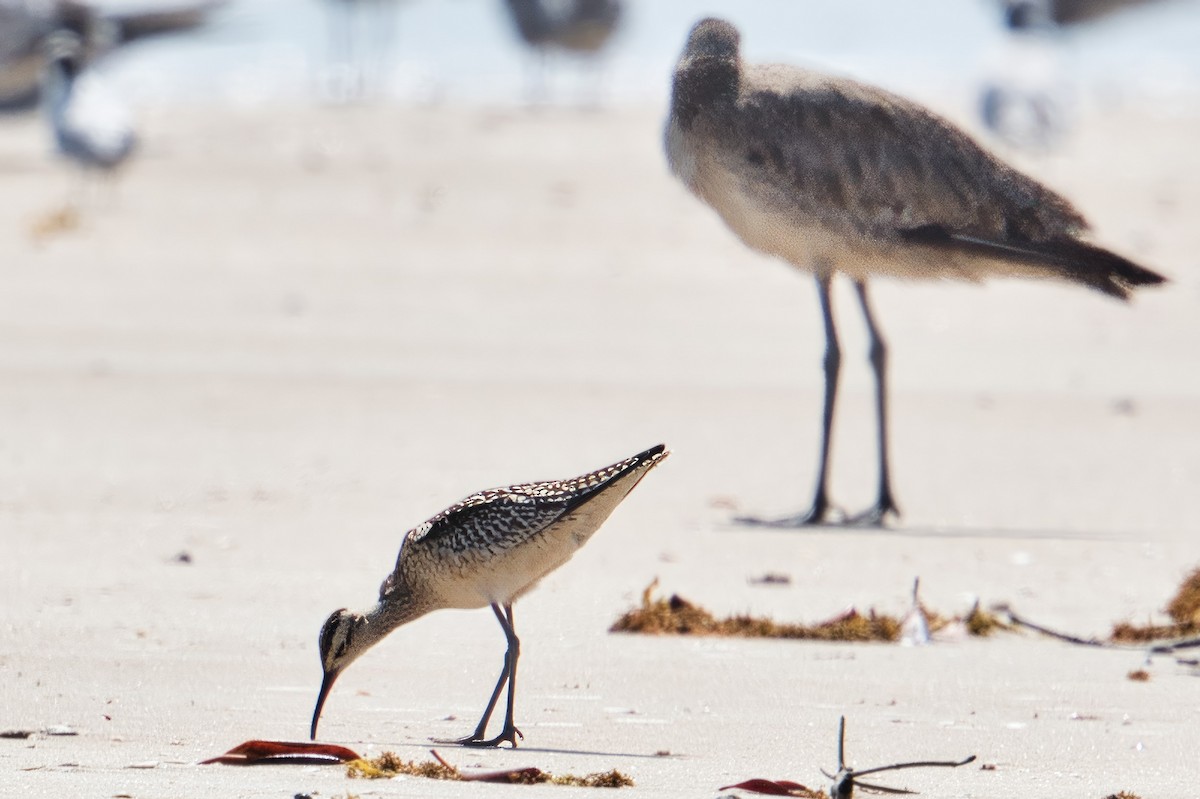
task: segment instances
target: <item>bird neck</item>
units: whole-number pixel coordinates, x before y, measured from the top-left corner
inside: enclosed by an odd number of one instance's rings
[[[45,74],[45,105],[46,113],[52,118],[60,118],[64,114],[70,95],[69,87],[74,76],[66,63],[61,60],[56,60],[50,63]]]
[[[364,649],[376,643],[394,630],[432,611],[434,607],[416,600],[415,595],[405,592],[398,592],[385,599],[381,599],[377,604],[362,614],[358,633]]]

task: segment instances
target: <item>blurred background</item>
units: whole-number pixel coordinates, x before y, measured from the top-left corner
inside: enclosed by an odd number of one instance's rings
[[[527,101],[531,55],[518,38],[511,8],[502,0],[231,0],[201,5],[203,22],[184,35],[160,35],[114,51],[102,64],[117,91],[134,103],[217,101],[247,105],[338,95],[339,72],[351,63],[373,69],[371,90],[382,100],[510,105]],[[690,24],[705,14],[727,17],[743,30],[746,57],[754,61],[778,60],[842,72],[904,92],[950,92],[971,99],[1012,33],[1002,0],[806,0],[709,0],[624,0],[613,37],[590,54],[551,48],[550,83],[577,83],[596,70],[604,100],[616,103],[661,103],[668,93],[670,72]],[[1064,11],[1065,23],[1054,30],[1065,57],[1061,76],[1109,99],[1135,93],[1178,104],[1195,102],[1200,91],[1200,4],[1192,0],[1120,3],[1109,0],[1079,0],[1058,5],[1096,7],[1098,14]],[[192,7],[173,0],[96,0],[85,5],[109,16]],[[553,13],[569,12],[572,1],[540,0]],[[547,93],[557,101],[579,100],[569,89]],[[34,0],[4,0],[20,5]]]

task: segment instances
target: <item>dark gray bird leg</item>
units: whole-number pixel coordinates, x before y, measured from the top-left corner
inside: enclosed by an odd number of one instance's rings
[[[735,520],[742,523],[778,527],[797,527],[824,523],[830,508],[827,492],[827,482],[830,446],[841,356],[831,304],[831,275],[817,275],[816,281],[825,331],[826,347],[823,361],[825,380],[822,432],[816,489],[812,505],[808,510],[795,515],[773,520],[765,520],[754,517],[739,517]]]
[[[877,422],[879,465],[879,479],[877,500],[873,506],[849,519],[848,524],[881,527],[889,513],[899,515],[900,511],[894,500],[890,484],[888,448],[886,373],[887,347],[875,323],[869,302],[865,283],[856,281],[854,285],[866,323],[870,341],[869,348],[869,357],[876,379],[876,394],[875,398]]]
[[[514,748],[517,744],[517,738],[523,739],[523,735],[516,727],[513,721],[515,690],[516,666],[519,653],[519,643],[513,624],[512,604],[505,604],[503,611],[495,602],[490,605],[506,635],[507,645],[503,668],[486,708],[475,730],[471,735],[461,739],[442,742],[459,744],[464,746],[485,748],[498,746],[501,742],[508,741]],[[506,719],[504,727],[499,735],[491,739],[484,739],[487,725],[494,710],[500,693],[507,682],[508,687]]]

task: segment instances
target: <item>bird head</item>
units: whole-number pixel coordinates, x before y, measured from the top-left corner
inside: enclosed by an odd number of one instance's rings
[[[313,715],[310,736],[314,741],[321,712],[328,695],[339,674],[368,647],[363,645],[365,636],[360,634],[368,621],[362,614],[352,612],[342,608],[333,612],[323,625],[319,635],[319,654],[323,669],[323,678]]]
[[[740,35],[737,29],[727,21],[715,18],[705,18],[694,25],[688,37],[684,55],[690,58],[709,58],[737,60],[739,53]]]
[[[42,49],[48,63],[62,65],[72,77],[82,69],[85,52],[83,41],[79,35],[69,30],[61,29],[56,30],[44,39]]]

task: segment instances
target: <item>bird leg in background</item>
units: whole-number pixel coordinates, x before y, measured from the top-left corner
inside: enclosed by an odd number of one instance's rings
[[[875,403],[876,407],[879,463],[879,480],[877,500],[873,506],[849,519],[847,523],[863,526],[881,527],[889,513],[899,515],[900,511],[895,502],[891,491],[888,452],[886,374],[887,347],[874,320],[870,307],[865,283],[856,280],[854,284],[870,337],[869,358],[875,375],[876,385]]]
[[[831,304],[831,274],[819,274],[816,279],[825,332],[826,348],[823,363],[825,379],[822,431],[815,496],[810,509],[791,516],[770,520],[753,517],[737,517],[735,521],[746,524],[788,528],[823,524],[831,507],[827,495],[827,478],[832,429],[841,356]]]

